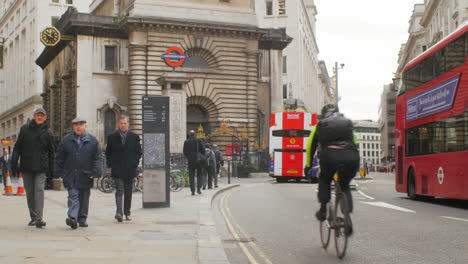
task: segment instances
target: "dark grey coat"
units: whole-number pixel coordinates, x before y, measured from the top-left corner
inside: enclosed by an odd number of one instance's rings
[[[101,177],[103,164],[102,159],[102,151],[96,138],[88,133],[86,131],[82,138],[83,142],[81,148],[79,148],[73,133],[66,135],[60,144],[57,153],[54,173],[54,177],[63,179],[63,183],[66,188],[91,188],[93,185],[93,177]]]
[[[112,172],[112,177],[124,179],[131,179],[137,176],[137,168],[139,164],[139,161],[142,155],[142,149],[139,136],[131,130],[128,130],[125,143],[122,146],[121,137],[118,130],[108,136],[108,141],[106,149],[106,159],[108,167],[110,167]]]

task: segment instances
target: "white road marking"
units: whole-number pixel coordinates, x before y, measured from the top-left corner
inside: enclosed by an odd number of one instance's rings
[[[374,200],[374,198],[368,195],[367,195],[360,190],[357,191],[357,192],[364,197],[371,200]]]
[[[401,207],[390,204],[383,202],[361,202],[361,203],[386,208],[400,211],[404,212],[415,213],[415,211],[411,210]]]
[[[455,220],[461,221],[468,222],[468,219],[459,218],[446,216],[440,216],[443,218]]]

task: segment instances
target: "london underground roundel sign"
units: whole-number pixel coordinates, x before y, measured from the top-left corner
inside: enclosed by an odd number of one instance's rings
[[[162,56],[163,59],[168,66],[173,67],[177,67],[182,66],[185,61],[187,57],[182,49],[178,47],[171,47],[166,50],[166,51]]]

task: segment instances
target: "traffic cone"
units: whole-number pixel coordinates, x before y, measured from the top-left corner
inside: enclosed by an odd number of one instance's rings
[[[18,186],[16,195],[19,196],[24,196],[26,193],[25,192],[23,179],[21,171],[19,174],[18,181]]]
[[[10,177],[10,173],[8,170],[6,173],[6,178],[5,176],[6,180],[5,191],[3,194],[4,195],[14,195],[13,190],[13,189]]]

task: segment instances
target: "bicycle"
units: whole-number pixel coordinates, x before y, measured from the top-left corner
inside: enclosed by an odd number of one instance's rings
[[[103,192],[106,193],[110,193],[114,191],[115,189],[116,188],[114,179],[112,178],[110,173],[106,173],[101,179],[99,183],[98,184],[98,189]]]
[[[142,192],[143,186],[143,171],[141,166],[139,166],[138,169],[138,173],[134,179],[133,180],[133,189],[132,191],[134,192],[139,191],[137,192]]]
[[[340,176],[344,171],[344,165],[340,164],[333,176],[335,195],[335,202],[330,201],[327,206],[328,215],[325,221],[320,222],[320,234],[322,246],[326,250],[329,244],[331,232],[333,229],[334,233],[335,247],[338,258],[341,259],[345,256],[347,247],[349,234],[351,229],[351,218],[349,212],[349,201],[345,194],[342,190],[340,184]]]
[[[180,170],[171,170],[170,173],[170,179],[169,186],[171,191],[176,192],[180,191],[181,190],[185,187],[186,183],[186,181],[183,174],[182,175]]]

